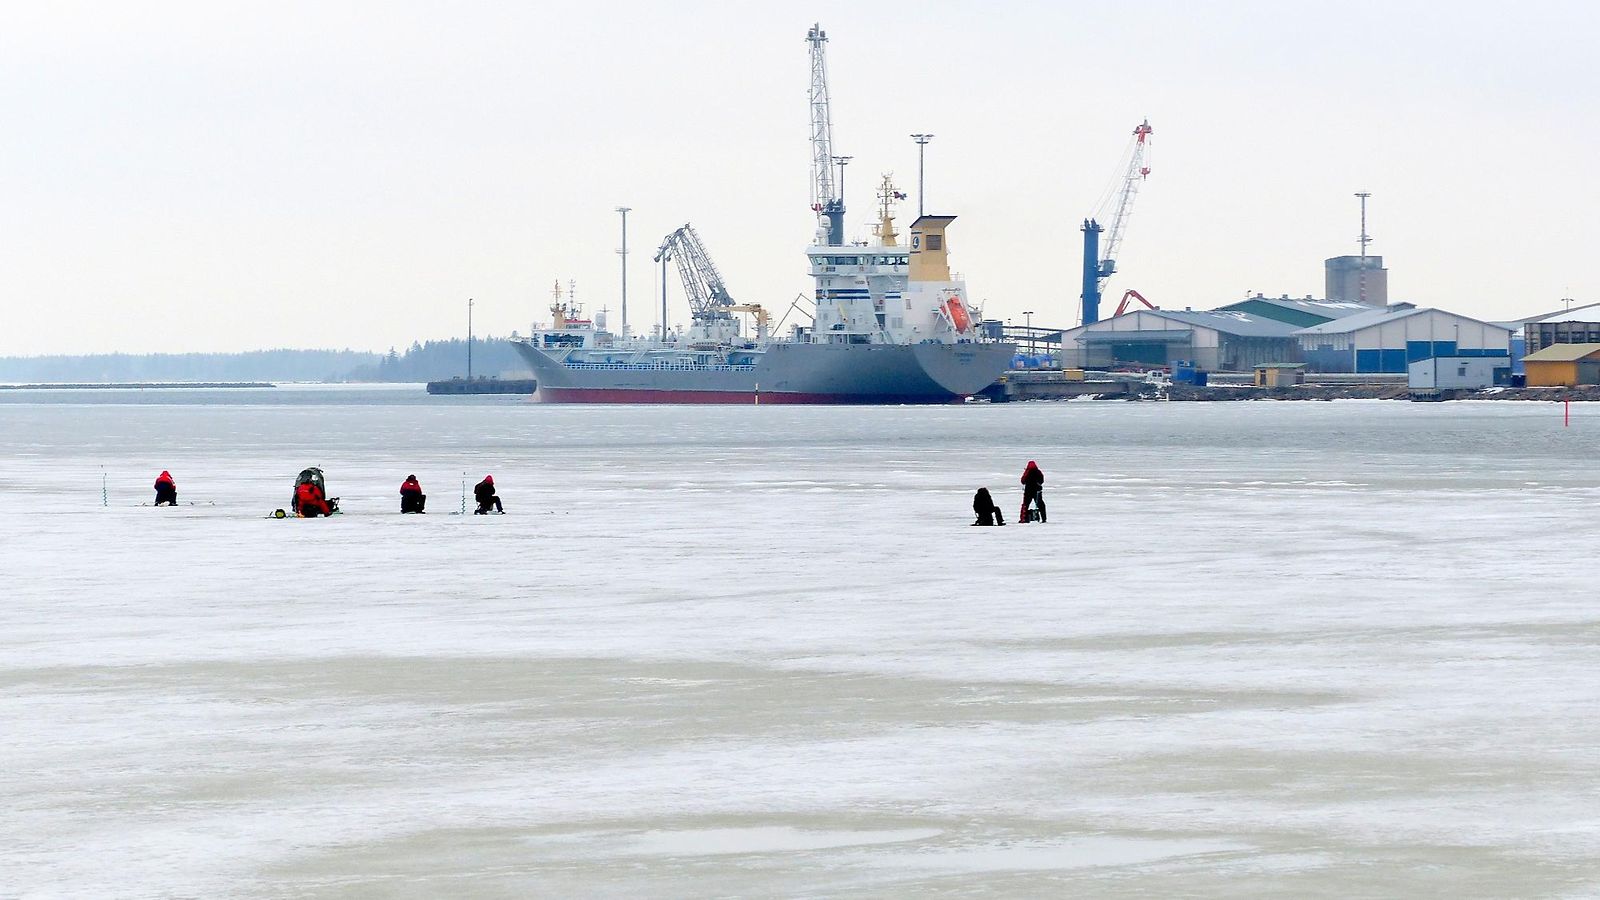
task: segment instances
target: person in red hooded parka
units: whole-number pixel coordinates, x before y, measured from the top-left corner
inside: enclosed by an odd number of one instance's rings
[[[504,511],[500,500],[497,495],[492,475],[486,475],[484,479],[475,486],[474,494],[477,505],[474,513],[481,515],[490,513],[491,509],[503,515]]]
[[[295,496],[295,504],[296,512],[302,517],[331,516],[331,510],[322,492],[313,481],[302,482],[296,489]]]
[[[154,483],[155,495],[155,505],[177,506],[177,496],[175,482],[169,471],[163,470]]]
[[[401,505],[401,513],[425,513],[425,497],[416,476],[412,474],[407,477],[400,487]]]
[[[1036,462],[1029,460],[1020,480],[1024,488],[1024,496],[1018,521],[1025,522],[1029,521],[1028,509],[1031,503],[1037,506],[1040,523],[1046,522],[1046,510],[1042,495],[1042,488],[1044,481],[1044,475]]]

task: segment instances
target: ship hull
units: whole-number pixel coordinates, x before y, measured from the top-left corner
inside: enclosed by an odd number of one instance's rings
[[[681,366],[567,365],[526,342],[514,345],[533,370],[539,385],[533,399],[553,403],[727,404],[778,403],[823,404],[933,404],[958,402],[992,384],[1008,366],[1015,347],[1009,344],[811,344],[776,342],[767,345],[751,366]]]

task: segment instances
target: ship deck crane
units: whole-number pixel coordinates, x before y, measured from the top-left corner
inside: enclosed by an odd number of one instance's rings
[[[1150,170],[1147,159],[1150,135],[1154,132],[1147,119],[1133,130],[1132,146],[1120,176],[1120,185],[1116,190],[1117,202],[1104,245],[1104,253],[1099,252],[1099,235],[1104,230],[1095,219],[1086,220],[1083,227],[1085,252],[1083,273],[1082,324],[1091,324],[1098,320],[1099,303],[1107,280],[1116,272],[1116,260],[1130,220],[1134,201]],[[1125,306],[1128,297],[1122,298]]]
[[[728,318],[728,310],[735,302],[700,239],[690,224],[686,224],[667,236],[656,258],[660,260],[664,256],[675,261],[682,281],[693,319],[697,321]]]
[[[760,304],[736,302],[692,225],[686,224],[666,237],[654,259],[664,264],[669,259],[676,262],[693,322],[699,326],[708,326],[721,321],[732,321],[732,313],[749,313],[754,315],[758,338],[766,339],[770,315]]]

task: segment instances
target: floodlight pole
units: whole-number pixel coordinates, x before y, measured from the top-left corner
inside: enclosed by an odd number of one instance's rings
[[[924,133],[917,133],[909,136],[918,144],[919,162],[918,193],[918,217],[922,217],[924,213],[924,186],[925,164],[925,148],[927,144],[935,135]]]

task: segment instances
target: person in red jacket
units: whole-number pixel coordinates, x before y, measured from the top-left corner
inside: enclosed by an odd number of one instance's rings
[[[322,492],[315,483],[308,481],[302,483],[296,488],[295,499],[296,512],[302,517],[331,516],[331,510]]]
[[[1038,520],[1042,523],[1046,521],[1046,510],[1042,495],[1042,488],[1044,481],[1044,475],[1036,462],[1029,460],[1020,480],[1024,488],[1024,496],[1018,521],[1025,522],[1029,521],[1029,509],[1030,503],[1036,505],[1038,512]]]
[[[425,497],[416,476],[412,474],[407,477],[400,487],[401,505],[401,513],[425,513]]]
[[[177,496],[175,482],[169,471],[163,470],[154,483],[156,506],[177,506]]]

